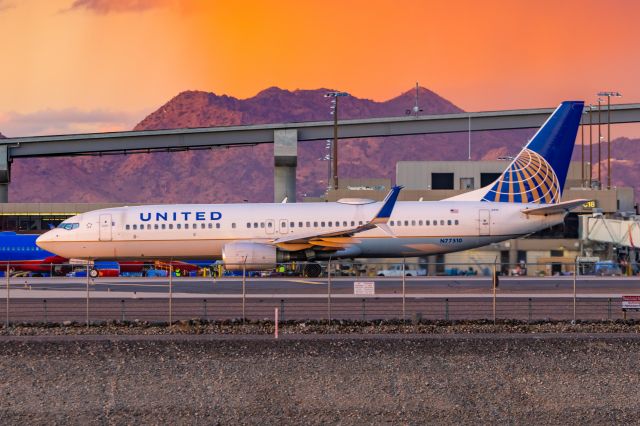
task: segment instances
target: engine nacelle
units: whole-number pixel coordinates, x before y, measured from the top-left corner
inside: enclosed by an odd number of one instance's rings
[[[266,244],[246,242],[233,242],[225,245],[222,250],[222,258],[227,270],[235,271],[244,269],[247,270],[262,270],[274,268],[277,262],[277,248]]]

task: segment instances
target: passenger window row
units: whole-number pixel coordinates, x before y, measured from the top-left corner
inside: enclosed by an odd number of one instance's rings
[[[305,228],[332,227],[355,227],[357,222],[359,227],[365,223],[361,221],[312,221],[314,222],[308,221],[291,222],[281,221],[281,227],[284,228],[288,226],[291,228]],[[246,222],[246,228],[273,228],[273,222]]]
[[[167,224],[163,223],[161,224],[139,224],[141,225],[135,224],[132,225],[128,224],[125,225],[125,230],[143,230],[174,229],[174,224],[172,223]],[[179,224],[175,224],[175,229],[220,229],[222,224],[218,223],[214,224],[212,223],[204,223],[196,224],[198,223],[191,224],[187,223],[183,224],[177,223]]]
[[[391,220],[390,223],[391,226],[439,226],[437,225],[444,226],[459,225],[459,220],[455,219],[456,220],[444,220],[440,219],[441,220],[395,220]]]
[[[34,246],[22,246],[18,247],[14,246],[2,246],[1,248],[0,246],[0,251],[13,251],[11,252],[20,251],[41,251],[40,247]]]
[[[125,224],[125,230],[143,230],[190,229],[221,229],[221,223],[195,223],[191,224],[187,223],[167,224],[163,223],[161,224]],[[361,226],[365,223],[362,221],[304,221],[292,222],[282,222],[282,227],[301,228],[349,227]],[[437,220],[392,220],[388,223],[392,226],[455,226],[459,225],[459,220]],[[255,228],[268,229],[273,228],[273,222],[246,222],[246,228]],[[236,229],[236,224],[232,222],[232,228]]]

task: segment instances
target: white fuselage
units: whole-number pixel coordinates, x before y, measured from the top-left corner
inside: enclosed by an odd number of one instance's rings
[[[275,239],[299,235],[320,234],[352,228],[370,221],[380,208],[381,202],[363,204],[323,203],[279,204],[222,204],[141,206],[104,209],[78,215],[63,222],[62,226],[43,234],[36,242],[39,246],[65,258],[86,259],[220,259],[225,244],[238,241],[271,244]],[[520,210],[538,205],[468,201],[441,201],[437,202],[397,202],[388,223],[393,236],[377,228],[354,235],[354,243],[332,252],[333,257],[408,257],[450,252],[473,248],[531,233],[562,222],[564,215],[530,216],[523,214]]]

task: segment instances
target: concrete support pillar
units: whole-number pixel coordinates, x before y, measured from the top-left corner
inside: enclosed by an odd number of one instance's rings
[[[433,255],[429,255],[431,256],[427,256],[428,268],[427,272],[429,276],[433,276],[437,275],[437,266],[436,264],[437,260],[437,256]]]
[[[296,202],[296,178],[297,156],[297,129],[274,130],[274,202],[280,203],[286,196],[289,202]]]
[[[518,256],[517,258],[518,251],[517,240],[512,240],[508,242],[510,242],[509,251],[509,264],[510,262],[509,268],[510,270],[515,268],[518,263]]]
[[[8,196],[10,177],[10,165],[9,152],[8,145],[0,145],[0,203],[8,203]]]

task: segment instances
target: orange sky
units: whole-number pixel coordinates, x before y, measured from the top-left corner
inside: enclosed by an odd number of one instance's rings
[[[8,135],[105,130],[128,128],[182,90],[197,89],[246,98],[274,84],[287,89],[329,87],[348,91],[357,96],[385,100],[411,88],[417,81],[469,111],[509,108],[554,106],[565,98],[592,100],[598,90],[618,90],[624,94],[623,102],[640,102],[640,57],[638,53],[640,1],[550,0],[415,1],[341,0],[306,1],[106,0],[0,0],[0,41],[2,60],[0,87],[0,131]]]

